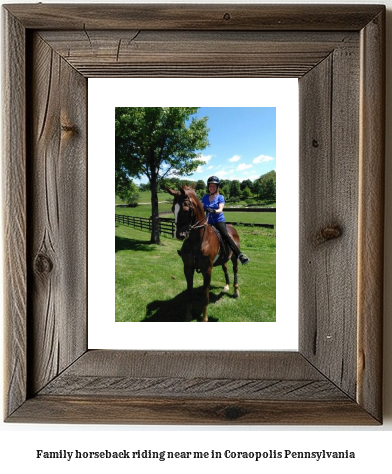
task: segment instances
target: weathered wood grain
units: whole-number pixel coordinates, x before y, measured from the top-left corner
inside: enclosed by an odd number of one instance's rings
[[[255,400],[201,399],[197,397],[193,399],[153,398],[140,398],[96,396],[75,397],[69,396],[38,396],[24,404],[9,421],[14,422],[57,423],[79,423],[92,424],[96,423],[143,424],[158,425],[162,424],[197,425],[308,425],[374,425],[378,423],[355,402],[347,398],[340,401],[313,401]]]
[[[384,167],[385,141],[385,12],[381,11],[361,32],[361,79],[360,118],[361,131],[360,138],[360,149],[359,204],[358,227],[359,236],[358,251],[358,373],[357,401],[381,420],[382,414],[382,347],[383,343],[382,330],[383,294],[383,257],[384,235]]]
[[[26,250],[27,243],[26,214],[26,142],[25,39],[25,31],[21,24],[7,12],[4,12],[3,21],[3,98],[2,120],[3,124],[2,169],[4,228],[4,287],[5,345],[6,358],[4,388],[5,386],[5,415],[7,416],[19,407],[26,399],[27,381],[27,333],[26,328],[27,306],[27,273]]]
[[[250,400],[278,399],[283,400],[342,400],[347,396],[317,370],[299,353],[259,352],[183,351],[154,351],[150,352],[136,351],[121,351],[95,350],[87,353],[40,391],[40,395],[69,395],[78,396],[95,395],[96,391],[105,396],[158,398],[170,397],[183,399],[198,396],[204,399],[225,398],[240,400],[245,397]]]
[[[84,375],[88,376],[119,377],[186,377],[200,377],[222,379],[232,378],[253,379],[258,377],[267,379],[278,378],[290,380],[324,380],[324,376],[307,361],[299,352],[282,352],[206,351],[133,351],[91,350],[73,364],[67,371],[67,375],[76,376]]]
[[[101,396],[134,397],[139,398],[143,397],[160,398],[170,397],[182,399],[196,397],[203,399],[226,398],[232,400],[238,399],[259,400],[345,400],[347,396],[328,380],[321,381],[307,380],[253,379],[210,379],[205,377],[195,378],[189,377],[183,378],[175,377],[171,378],[167,377],[153,378],[149,376],[144,378],[108,377],[98,376],[92,377],[83,375],[78,377],[74,376],[61,375],[48,386],[41,391],[39,395],[86,396],[95,396],[98,390]]]
[[[90,29],[147,29],[210,30],[241,30],[328,31],[359,31],[380,12],[380,5],[339,5],[338,9],[335,5],[287,5],[283,4],[265,5],[187,5],[183,4],[147,5],[80,4],[76,5],[71,4],[53,5],[44,4],[32,5],[21,5],[16,4],[5,6],[11,13],[18,17],[25,27],[38,30],[51,28],[75,30]]]
[[[30,129],[29,183],[28,196],[29,234],[30,322],[30,343],[32,360],[30,366],[29,389],[33,395],[87,350],[86,322],[87,318],[87,174],[86,147],[86,80],[35,34],[30,39],[32,46],[32,66],[30,88],[31,104]]]
[[[28,400],[9,421],[27,422],[32,419],[42,422],[57,422],[110,423],[200,423],[267,424],[271,423],[290,424],[377,424],[376,420],[298,353],[273,352],[147,351],[119,351],[96,350],[88,352],[41,390],[33,400]]]
[[[292,32],[285,36],[278,32],[211,32],[195,31],[191,32],[175,31],[107,31],[85,30],[80,32],[42,31],[39,36],[74,67],[86,77],[99,77],[106,76],[125,77],[144,74],[166,76],[174,75],[191,76],[207,74],[211,76],[240,76],[252,74],[259,77],[299,77],[305,74],[343,42],[349,47],[350,42],[356,47],[357,33],[338,32],[320,37],[312,32]],[[226,63],[230,56],[230,66]]]
[[[359,140],[359,130],[357,118],[359,114],[359,50],[347,49],[343,46],[334,50],[320,65],[300,80],[301,127],[300,135],[300,344],[301,352],[326,375],[354,399],[356,391],[356,366],[357,362],[356,341],[357,304],[355,296],[357,291],[358,199],[357,187],[359,168],[358,158]]]

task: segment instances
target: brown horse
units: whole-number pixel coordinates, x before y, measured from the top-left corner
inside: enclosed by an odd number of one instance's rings
[[[184,186],[180,191],[166,189],[174,198],[173,207],[176,223],[176,238],[184,242],[181,251],[181,255],[184,265],[184,272],[187,282],[187,305],[186,320],[191,321],[193,284],[194,271],[202,272],[203,278],[203,286],[205,293],[205,301],[203,313],[203,321],[208,323],[207,309],[209,302],[209,293],[213,266],[221,265],[225,275],[226,285],[223,290],[225,292],[229,290],[229,277],[227,267],[228,259],[232,260],[234,275],[234,296],[239,297],[238,282],[238,264],[237,259],[226,243],[222,246],[216,232],[212,226],[207,223],[207,219],[202,205],[192,188]],[[228,232],[239,248],[239,235],[231,225],[227,225]]]

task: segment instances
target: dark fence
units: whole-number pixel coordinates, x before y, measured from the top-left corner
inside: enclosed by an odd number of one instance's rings
[[[152,218],[145,218],[129,216],[125,215],[115,214],[115,222],[116,222],[142,230],[151,231],[152,229]],[[174,238],[175,230],[175,224],[174,219],[160,218],[159,225],[159,232],[163,234],[167,234]]]
[[[223,212],[276,212],[276,208],[270,208],[262,207],[264,208],[256,207],[225,207]]]
[[[124,225],[131,226],[138,229],[143,230],[151,231],[152,227],[152,219],[115,214],[115,221]],[[169,235],[174,238],[175,232],[175,224],[174,219],[161,217],[159,221],[159,229],[160,233]],[[273,229],[275,225],[271,224],[248,223],[232,222],[226,222],[229,224],[236,226],[258,227],[269,228]]]
[[[226,221],[227,224],[230,224],[234,226],[256,227],[258,227],[274,229],[274,225],[272,224],[251,223],[247,223],[237,222]]]

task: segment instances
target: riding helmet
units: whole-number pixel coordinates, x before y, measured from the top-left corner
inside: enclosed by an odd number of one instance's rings
[[[217,184],[218,187],[220,183],[220,182],[219,178],[215,176],[212,176],[208,178],[207,183],[207,187],[210,184]]]

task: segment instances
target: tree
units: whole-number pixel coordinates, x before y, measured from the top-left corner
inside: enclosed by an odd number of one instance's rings
[[[115,114],[115,143],[116,175],[127,175],[140,178],[143,174],[148,177],[151,188],[152,223],[151,243],[159,243],[159,221],[157,192],[160,181],[169,176],[184,176],[188,175],[204,162],[198,159],[199,152],[208,146],[208,132],[207,123],[208,117],[198,118],[194,117],[198,109],[197,107],[116,107]]]
[[[127,182],[123,183],[123,186],[118,186],[116,190],[116,195],[130,207],[136,207],[138,202],[139,196],[138,191],[140,190],[132,180],[127,180]]]
[[[252,194],[249,188],[249,187],[246,186],[242,191],[241,196],[242,199],[245,200],[246,200],[252,197]]]
[[[195,189],[196,191],[201,190],[206,191],[207,187],[206,183],[202,180],[198,180],[196,184]]]
[[[264,196],[266,196],[263,198],[269,201],[275,201],[276,199],[276,185],[272,177],[268,177],[262,183],[262,187]]]
[[[227,202],[230,198],[230,185],[227,181],[225,184],[219,186],[222,190],[221,192],[225,198],[225,199]]]
[[[150,191],[150,187],[149,183],[140,183],[139,185],[139,189],[141,192]]]
[[[258,195],[259,199],[271,201],[276,201],[276,171],[273,170],[263,175],[255,182],[254,189]]]
[[[240,182],[237,180],[232,180],[230,186],[230,198],[240,198],[241,192],[240,186]]]
[[[245,180],[243,180],[240,185],[241,191],[243,191],[246,189],[244,188],[249,188],[249,190],[252,194],[253,190],[253,184],[251,180],[249,179]]]

